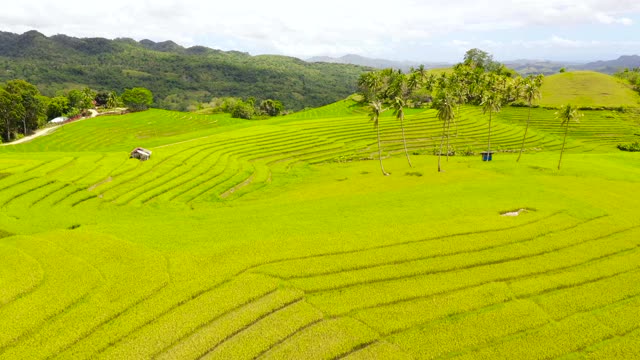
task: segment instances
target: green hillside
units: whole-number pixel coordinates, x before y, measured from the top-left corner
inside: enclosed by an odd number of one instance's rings
[[[638,358],[640,341],[640,219],[636,196],[640,188],[640,157],[616,150],[617,142],[637,139],[639,116],[633,112],[590,111],[570,129],[562,171],[556,170],[562,135],[554,110],[534,109],[523,159],[515,163],[528,113],[527,108],[506,108],[493,118],[492,145],[497,152],[492,162],[481,162],[479,156],[461,156],[462,149],[478,152],[486,147],[488,118],[479,107],[463,107],[449,140],[458,155],[442,160],[445,172],[437,172],[434,150],[441,142],[442,124],[431,109],[408,109],[404,127],[414,167],[410,168],[404,156],[399,123],[389,110],[380,120],[384,165],[393,175],[381,176],[376,149],[376,134],[366,112],[350,99],[266,121],[236,120],[224,115],[198,115],[160,110],[77,121],[24,144],[0,146],[0,359],[423,359]],[[129,152],[137,145],[154,151],[149,161],[129,160]],[[501,216],[515,211],[520,216]]]
[[[351,65],[319,63],[307,63],[296,58],[269,55],[255,56],[235,51],[224,52],[199,46],[184,48],[170,41],[158,43],[147,40],[139,42],[129,39],[75,38],[63,35],[47,37],[35,31],[30,31],[20,35],[0,31],[0,82],[20,78],[36,85],[46,96],[53,96],[59,91],[88,86],[97,90],[117,91],[121,93],[125,88],[146,87],[154,93],[156,106],[177,110],[185,110],[188,106],[198,102],[207,103],[214,97],[232,96],[239,97],[254,97],[259,100],[274,99],[282,101],[287,108],[296,110],[324,105],[344,98],[355,92],[357,77],[368,68]]]
[[[640,96],[632,90],[630,86],[624,83],[619,79],[612,76],[596,72],[588,71],[572,71],[553,75],[545,77],[543,86],[541,87],[542,100],[538,103],[543,106],[560,106],[569,103],[584,107],[616,107],[627,106],[636,107],[640,105]]]

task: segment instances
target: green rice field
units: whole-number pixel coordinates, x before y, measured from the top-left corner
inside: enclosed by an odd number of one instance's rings
[[[492,131],[493,162],[482,162],[479,155],[461,156],[463,150],[476,153],[486,149],[488,116],[476,107],[463,107],[448,141],[458,154],[442,160],[444,172],[438,173],[434,149],[440,145],[442,128],[433,109],[409,109],[404,124],[413,169],[407,166],[399,123],[388,111],[380,122],[384,163],[391,176],[382,176],[377,159],[376,134],[366,112],[349,100],[262,122],[238,120],[224,115],[201,115],[155,110],[119,116],[107,116],[70,123],[28,143],[0,146],[0,359],[640,359],[640,155],[618,151],[615,145],[640,138],[640,116],[636,112],[586,111],[579,124],[571,124],[562,170],[556,170],[563,132],[553,110],[534,109],[522,160],[516,162],[529,109],[505,107],[494,119]],[[129,158],[129,152],[138,145],[154,151],[149,162]],[[519,210],[519,216],[502,216]]]

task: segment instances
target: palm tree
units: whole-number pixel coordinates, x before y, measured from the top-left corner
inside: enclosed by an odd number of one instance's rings
[[[109,93],[106,105],[106,107],[111,109],[114,108],[118,107],[120,104],[120,100],[116,92],[114,91],[113,91]]]
[[[441,165],[441,158],[445,135],[447,131],[448,126],[455,117],[454,104],[454,99],[448,94],[446,90],[441,90],[434,101],[434,106],[437,110],[437,116],[440,121],[442,121],[443,126],[441,139],[440,150],[438,156],[438,172],[442,172]]]
[[[369,105],[371,120],[373,122],[377,132],[377,136],[378,150],[380,164],[381,170],[384,176],[390,175],[385,170],[382,163],[381,146],[379,126],[379,118],[382,113],[387,110],[382,108],[383,106],[382,101],[378,100],[373,100]]]
[[[500,93],[494,89],[495,90],[490,90],[484,94],[482,104],[483,113],[489,113],[488,143],[488,152],[490,155],[491,147],[491,130],[492,114],[501,111],[501,103],[502,101]]]
[[[579,122],[579,118],[583,116],[583,114],[579,113],[577,107],[573,106],[569,104],[569,105],[562,106],[558,112],[556,112],[556,115],[559,120],[561,120],[561,126],[565,127],[563,142],[559,161],[558,166],[558,170],[560,170],[562,158],[566,142],[567,132],[568,134],[569,125],[571,121]]]
[[[415,73],[419,79],[421,83],[425,83],[425,82],[427,79],[427,70],[426,70],[424,65],[421,64],[418,68],[419,69],[414,69],[414,72],[412,73]]]
[[[541,98],[540,88],[542,84],[543,79],[543,75],[539,75],[535,77],[529,76],[524,80],[523,95],[524,99],[527,101],[529,109],[528,112],[528,116],[525,130],[520,151],[517,160],[518,163],[523,151],[530,122],[531,111],[532,107],[532,102],[537,99]]]
[[[409,78],[403,74],[398,73],[395,77],[389,91],[390,95],[391,105],[394,110],[394,114],[400,122],[402,133],[402,137],[406,158],[411,168],[412,164],[408,153],[405,135],[404,124],[404,119],[405,115],[404,108],[407,105],[408,99],[412,90],[410,86],[415,84],[408,82],[413,76]]]
[[[456,73],[451,75],[449,82],[449,88],[453,95],[456,105],[456,118],[460,118],[461,114],[460,110],[462,105],[467,102],[468,90],[468,86],[463,77]],[[449,129],[447,129],[447,162],[449,155]],[[458,127],[457,122],[455,118],[451,120],[455,126],[456,131],[455,136],[457,139],[458,135]]]
[[[404,126],[403,123],[405,114],[404,112],[404,108],[406,104],[405,100],[399,97],[395,97],[393,104],[394,112],[396,118],[400,121],[402,133],[402,139],[403,141],[405,154],[409,165],[413,167],[409,156],[406,142]]]
[[[358,81],[358,86],[363,97],[365,102],[369,102],[374,100],[379,97],[382,86],[382,80],[381,76],[379,72],[371,72],[367,73],[363,73],[360,77]]]

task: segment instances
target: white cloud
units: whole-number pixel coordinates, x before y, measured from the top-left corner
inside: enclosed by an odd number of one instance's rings
[[[112,0],[99,8],[78,0],[59,1],[33,0],[29,2],[6,2],[0,15],[0,30],[18,32],[36,29],[48,35],[62,33],[74,36],[132,37],[136,39],[149,38],[156,41],[171,39],[184,45],[199,44],[227,49],[232,46],[239,50],[255,53],[281,53],[302,56],[325,54],[361,53],[370,55],[389,54],[389,44],[425,43],[456,34],[481,34],[488,31],[522,29],[532,26],[548,27],[582,25],[634,26],[630,16],[640,14],[640,2],[627,0],[515,0],[511,1],[469,0],[396,0],[392,3],[382,0],[357,1],[329,0],[314,2],[287,0],[229,2],[185,0],[146,0],[138,1]],[[570,46],[559,37],[555,42],[557,46]],[[495,41],[485,46],[494,47],[501,45]]]

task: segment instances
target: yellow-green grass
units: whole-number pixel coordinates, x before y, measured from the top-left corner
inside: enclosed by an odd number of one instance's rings
[[[71,123],[50,135],[0,151],[0,359],[141,358],[236,358],[399,359],[449,357],[514,359],[536,357],[596,358],[635,355],[640,310],[640,224],[635,196],[640,188],[640,157],[615,150],[616,142],[634,137],[634,113],[591,112],[571,131],[561,172],[556,169],[562,135],[552,110],[535,109],[525,154],[519,164],[515,162],[528,109],[506,108],[494,121],[492,144],[500,151],[489,164],[476,157],[455,156],[441,161],[446,172],[437,173],[437,156],[412,155],[413,169],[405,161],[398,120],[387,114],[382,118],[383,163],[392,176],[380,175],[374,130],[365,113],[352,110],[347,100],[316,112],[264,121],[233,121],[213,127],[186,114],[157,111]],[[431,154],[440,141],[441,129],[433,110],[415,110],[407,118],[405,129],[411,153]],[[457,148],[484,149],[488,116],[476,107],[464,107],[451,143]],[[127,157],[133,143],[153,149],[152,160],[142,162]],[[160,134],[145,138],[127,135],[148,133],[158,125]],[[528,209],[515,218],[500,215],[517,209]],[[185,124],[199,124],[199,130],[183,130]],[[600,138],[605,126],[615,130]]]
[[[630,86],[619,79],[609,75],[590,71],[572,71],[553,75],[545,77],[541,91],[542,99],[537,103],[540,105],[557,107],[570,103],[577,106],[584,107],[637,107],[640,103],[640,96]]]

